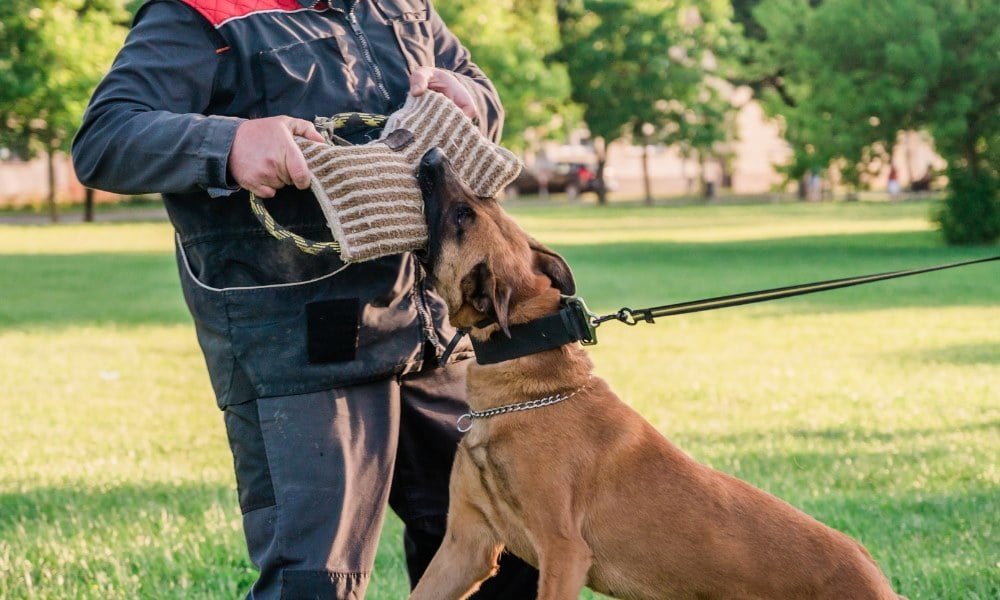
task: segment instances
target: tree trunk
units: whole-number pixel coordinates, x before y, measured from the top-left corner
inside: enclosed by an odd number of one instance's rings
[[[979,153],[977,149],[977,141],[978,137],[975,133],[970,131],[966,138],[964,153],[964,157],[968,166],[967,168],[976,180],[980,177],[980,166]]]
[[[85,188],[84,209],[84,215],[83,220],[88,223],[94,221],[94,190],[90,188]]]
[[[649,169],[649,140],[644,140],[642,159],[644,185],[645,199],[645,205],[649,206],[653,206],[653,199],[651,185],[651,181]]]
[[[719,163],[721,174],[720,188],[721,188],[731,192],[733,188],[733,173],[731,159],[724,158],[720,158]]]
[[[909,131],[905,134],[905,157],[908,173],[909,187],[912,188],[913,181],[916,179],[915,170],[913,164],[913,136],[916,135],[915,132]]]
[[[699,150],[697,153],[697,159],[699,167],[699,185],[702,198],[706,201],[712,199],[712,191],[709,187],[705,171],[706,167],[705,153]]]
[[[605,175],[608,151],[607,144],[603,138],[598,138],[595,142],[595,149],[598,161],[596,174],[597,186],[597,199],[599,205],[606,205],[608,201],[607,194],[607,187],[605,179]]]
[[[690,197],[693,193],[693,177],[688,172],[688,163],[690,159],[690,152],[687,148],[681,151],[681,175],[685,185],[685,195]]]
[[[56,201],[56,188],[55,161],[54,150],[49,148],[47,153],[48,173],[48,190],[47,201],[49,208],[51,220],[54,224],[59,221],[59,216],[58,207]]]

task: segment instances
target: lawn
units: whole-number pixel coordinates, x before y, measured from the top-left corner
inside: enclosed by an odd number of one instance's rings
[[[665,319],[653,326],[604,325],[593,355],[599,373],[667,436],[701,461],[758,485],[864,542],[901,593],[911,598],[997,599],[1000,592],[1000,266],[990,264],[756,306]],[[255,578],[242,541],[229,449],[177,282],[168,225],[157,223],[0,228],[0,598],[236,598]],[[607,311],[814,280],[985,256],[998,248],[947,248],[927,224],[928,204],[884,205],[857,204],[654,208],[519,207],[513,212],[529,231],[565,254],[592,309]],[[385,527],[369,599],[406,597],[399,523],[391,517]]]

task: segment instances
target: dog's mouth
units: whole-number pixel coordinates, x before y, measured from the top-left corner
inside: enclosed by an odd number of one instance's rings
[[[428,229],[428,240],[426,248],[415,253],[419,261],[431,272],[436,258],[440,255],[442,230],[441,224],[443,183],[445,171],[448,165],[447,157],[440,149],[433,148],[424,155],[419,165],[417,180],[422,193],[424,205],[424,214]]]

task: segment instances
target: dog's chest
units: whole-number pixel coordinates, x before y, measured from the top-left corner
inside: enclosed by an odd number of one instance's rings
[[[523,508],[515,475],[509,462],[505,460],[502,450],[495,445],[484,442],[461,443],[459,456],[463,458],[456,464],[461,470],[461,480],[469,498],[509,549],[530,563],[534,559],[535,551],[526,534],[526,527],[522,518]]]

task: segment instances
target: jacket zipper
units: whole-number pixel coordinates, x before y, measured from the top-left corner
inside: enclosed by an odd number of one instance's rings
[[[372,72],[378,89],[381,95],[388,105],[391,100],[390,95],[385,84],[381,69],[374,57],[369,40],[360,25],[355,12],[357,3],[355,0],[352,4],[348,14],[348,20],[367,64]]]

